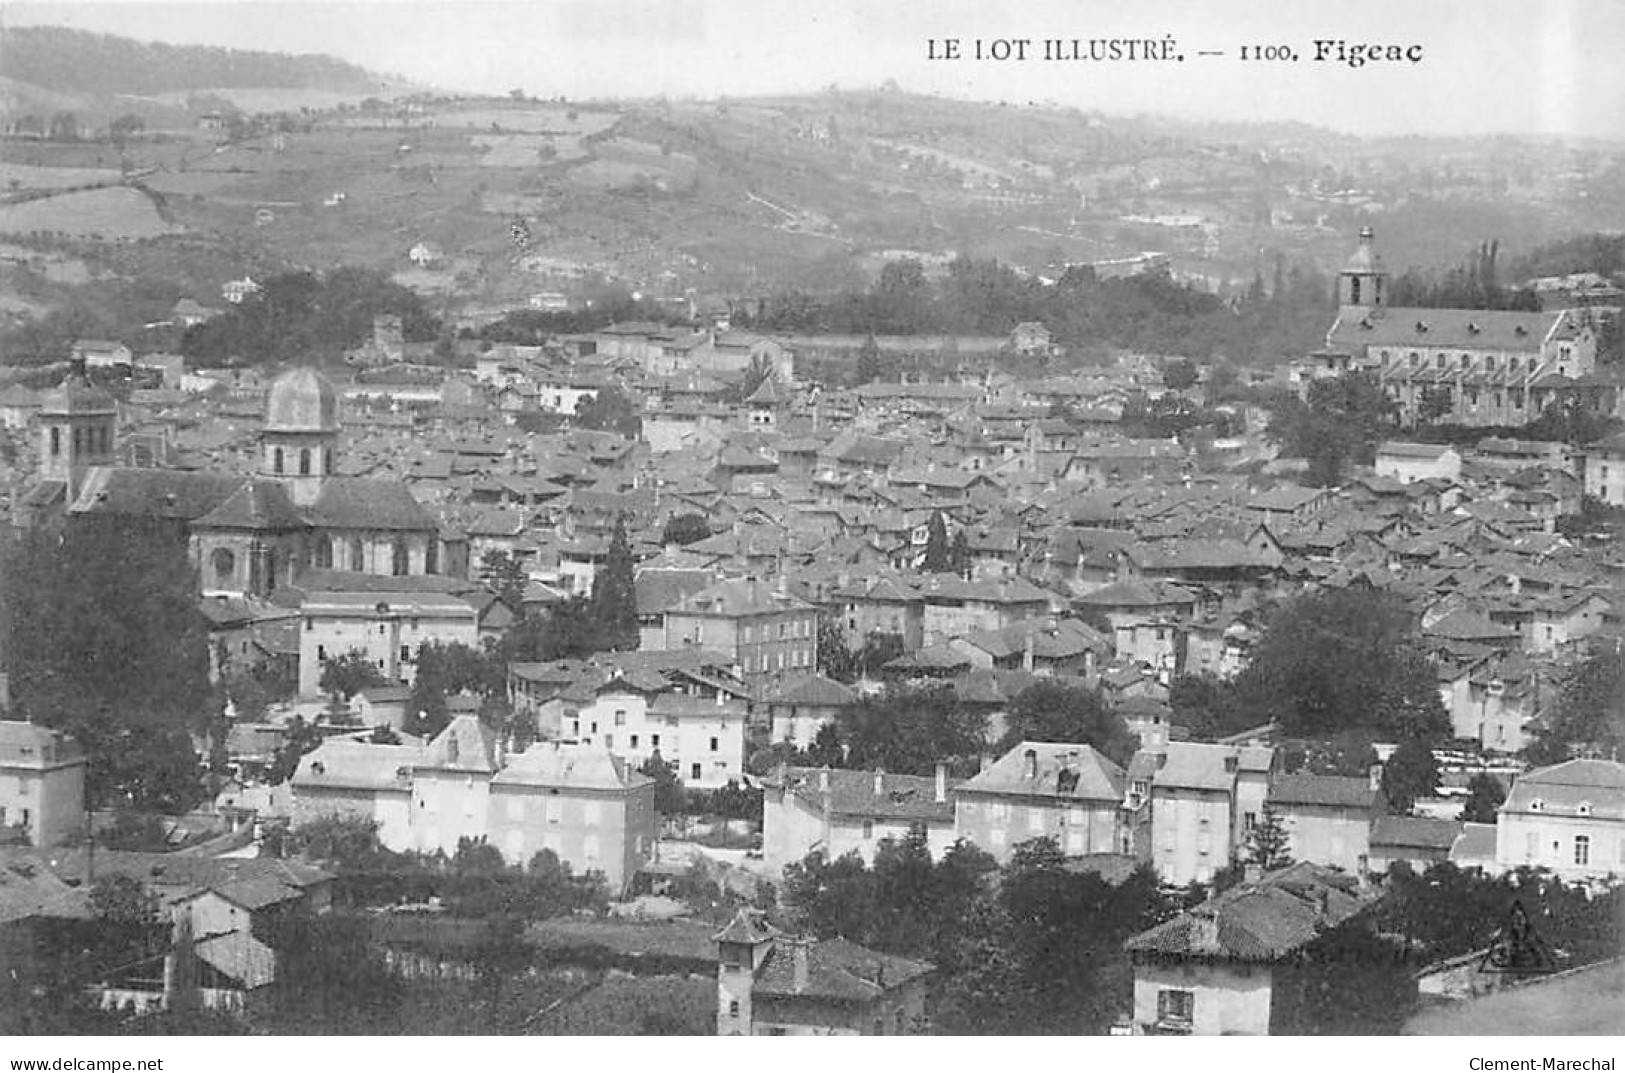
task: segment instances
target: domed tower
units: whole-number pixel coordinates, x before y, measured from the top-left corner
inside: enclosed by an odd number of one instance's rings
[[[40,457],[40,479],[48,481],[62,481],[65,486],[65,503],[71,506],[77,497],[87,470],[92,466],[111,465],[114,460],[114,438],[118,409],[112,396],[89,382],[82,364],[78,364],[60,386],[44,396],[39,413]]]
[[[334,472],[336,447],[340,426],[337,392],[329,380],[312,368],[298,367],[278,376],[270,388],[264,425],[261,433],[262,473],[285,484],[291,500],[300,507],[314,503],[324,478]]]
[[[1385,307],[1387,300],[1386,271],[1380,258],[1373,249],[1373,229],[1364,226],[1359,233],[1359,245],[1338,276],[1338,305],[1368,308]]]

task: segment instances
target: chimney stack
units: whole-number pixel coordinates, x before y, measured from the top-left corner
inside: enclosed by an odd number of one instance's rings
[[[1025,776],[1027,779],[1036,780],[1038,773],[1038,756],[1036,750],[1029,748],[1025,753]]]
[[[1025,637],[1022,664],[1022,669],[1027,672],[1032,672],[1034,668],[1035,656],[1035,638],[1032,631],[1028,630]]]
[[[819,771],[819,790],[824,793],[828,793],[830,786],[830,768],[826,766]]]
[[[874,773],[873,782],[874,797],[881,797],[884,793],[884,780],[885,772],[883,768],[877,768]]]
[[[1380,762],[1371,764],[1368,770],[1368,784],[1370,789],[1374,792],[1380,791],[1383,771],[1383,766]]]
[[[938,763],[935,768],[935,803],[942,804],[947,803],[947,769],[945,764]]]

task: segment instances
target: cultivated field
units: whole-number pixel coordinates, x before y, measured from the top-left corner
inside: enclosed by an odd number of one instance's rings
[[[0,191],[28,191],[73,189],[117,182],[122,177],[119,171],[108,169],[33,166],[0,161]]]
[[[179,230],[161,217],[149,196],[128,187],[111,187],[43,198],[19,204],[0,206],[0,234],[27,234],[37,232],[56,232],[79,237],[98,235],[107,240],[152,238]]]
[[[433,115],[433,122],[442,129],[459,127],[490,130],[494,127],[503,132],[568,134],[587,136],[611,130],[620,119],[619,114],[610,112],[591,112],[559,107],[527,107],[521,108],[484,108],[438,112]]]

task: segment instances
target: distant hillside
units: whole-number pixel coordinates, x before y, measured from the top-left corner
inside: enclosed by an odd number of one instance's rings
[[[294,55],[199,46],[139,42],[132,39],[65,28],[25,26],[0,30],[0,68],[8,79],[60,93],[106,96],[121,94],[143,95],[228,88],[311,89],[357,92],[378,86],[382,80],[364,69],[326,55]]]

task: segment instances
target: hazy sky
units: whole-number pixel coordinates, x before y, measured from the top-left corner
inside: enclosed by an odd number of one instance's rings
[[[890,78],[905,89],[992,100],[1053,102],[1119,113],[1150,112],[1232,120],[1295,119],[1359,133],[1538,133],[1625,136],[1625,4],[1615,0],[1145,0],[1139,4],[1083,0],[462,0],[295,3],[261,0],[168,3],[57,0],[0,4],[0,22],[7,26],[49,23],[172,42],[332,54],[364,66],[450,89],[503,92],[516,87],[536,96],[715,96],[877,85]],[[1042,39],[1161,38],[1172,35],[1185,63],[927,60],[927,39],[1032,39],[1035,54]],[[1422,46],[1422,62],[1379,63],[1358,68],[1312,60],[1315,40]],[[1297,63],[1241,62],[1236,54],[1243,45],[1290,45],[1302,56]],[[1198,57],[1198,50],[1224,51],[1223,57]]]

